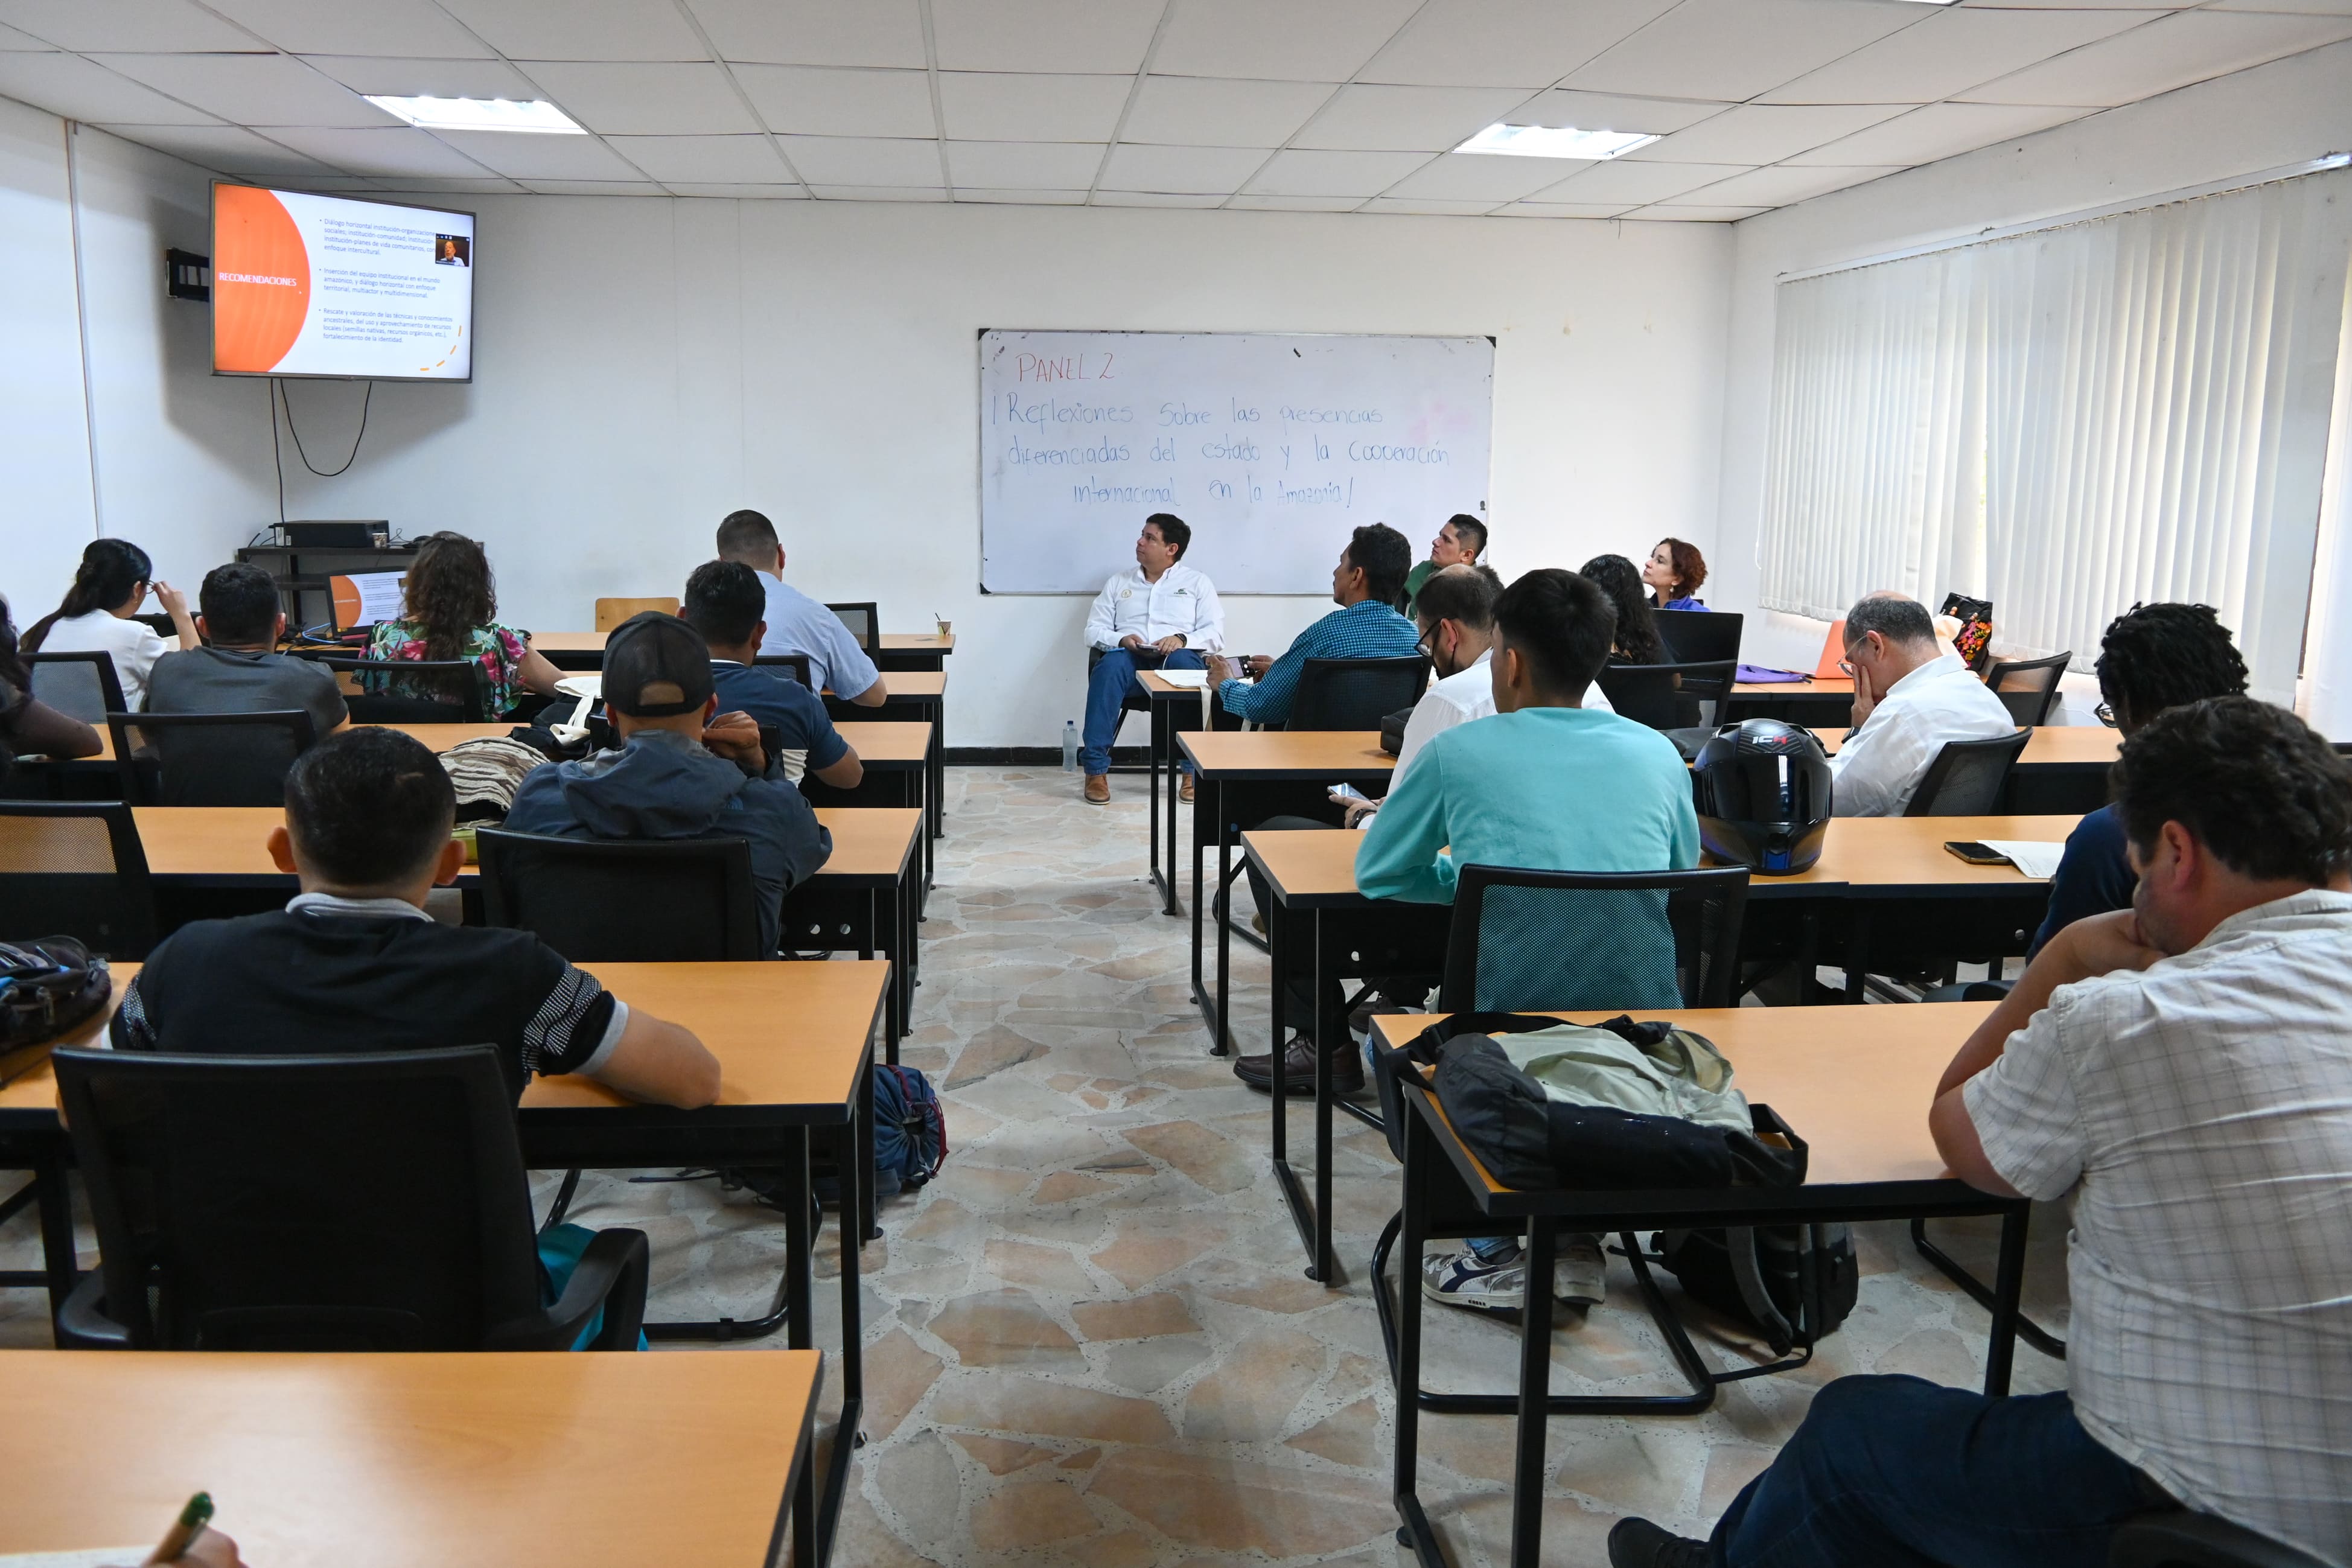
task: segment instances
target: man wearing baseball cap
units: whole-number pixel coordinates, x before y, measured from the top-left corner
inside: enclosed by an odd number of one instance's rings
[[[798,791],[762,752],[759,730],[745,713],[718,714],[709,651],[702,636],[677,616],[649,612],[635,616],[612,634],[606,644],[602,695],[619,748],[530,773],[518,790],[504,826],[518,832],[596,839],[746,839],[760,905],[762,952],[776,952],[782,897],[823,867],[831,853],[831,837]]]

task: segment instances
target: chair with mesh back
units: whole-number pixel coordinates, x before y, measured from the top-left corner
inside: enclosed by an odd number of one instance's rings
[[[1745,616],[1741,613],[1693,610],[1685,611],[1660,609],[1653,612],[1657,629],[1669,658],[1681,663],[1703,663],[1738,659]]]
[[[361,689],[345,697],[352,722],[366,724],[454,722],[481,723],[495,721],[487,670],[476,660],[387,660],[305,654],[310,661],[354,679]],[[396,679],[400,689],[392,689]]]
[[[755,667],[779,669],[784,671],[804,687],[815,690],[809,658],[805,653],[793,653],[756,655],[753,661]]]
[[[598,597],[593,604],[594,631],[610,633],[638,614],[651,612],[677,616],[680,609],[680,600],[676,597],[661,596],[639,597]]]
[[[529,930],[572,962],[688,962],[761,959],[761,930],[748,842],[739,838],[648,840],[578,839],[484,827],[477,833],[485,924]]]
[[[93,726],[103,725],[107,713],[126,710],[127,707],[110,654],[102,650],[22,654],[30,677],[30,697],[62,713]]]
[[[1700,662],[1645,665],[1610,664],[1599,671],[1598,683],[1617,715],[1661,731],[1692,729],[1707,722],[1701,703],[1719,704],[1728,696],[1736,677],[1737,660],[1720,659]]]
[[[2109,1547],[2108,1568],[2324,1568],[2323,1559],[2213,1515],[2184,1510],[2162,1510],[2127,1519],[2118,1529]]]
[[[80,940],[93,951],[117,960],[142,960],[156,940],[156,918],[149,868],[130,805],[121,803],[0,801],[0,941],[65,935]]]
[[[827,603],[826,609],[831,610],[850,632],[861,649],[870,657],[879,650],[878,602]]]
[[[313,742],[313,727],[308,711],[293,710],[244,713],[143,714],[110,713],[107,718],[126,800],[141,805],[184,806],[268,806],[283,805],[285,779],[293,763]]]
[[[592,1350],[635,1350],[643,1316],[650,1256],[644,1232],[614,1228],[596,1234],[556,1304],[546,1307],[512,1093],[492,1047],[370,1054],[223,1057],[60,1049],[52,1058],[99,1243],[101,1265],[78,1285],[58,1316],[61,1348],[345,1352],[568,1349],[604,1313]]]
[[[2032,737],[2031,729],[2021,729],[2010,735],[1978,741],[1947,742],[1933,759],[1903,815],[1909,816],[1979,816],[1996,812],[2011,767]]]
[[[1416,703],[1429,683],[1430,660],[1422,655],[1371,658],[1309,658],[1305,661],[1284,728],[1289,731],[1377,731],[1384,715]]]
[[[1985,683],[2006,706],[2018,724],[2030,727],[2044,724],[2057,698],[2060,680],[2074,657],[2069,650],[2042,659],[1993,662],[1985,677]]]

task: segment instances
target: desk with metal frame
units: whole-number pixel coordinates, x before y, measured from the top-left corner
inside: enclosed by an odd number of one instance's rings
[[[828,710],[838,725],[843,721],[906,720],[909,715],[931,727],[926,759],[926,810],[931,838],[943,837],[943,744],[945,671],[905,671],[884,678],[887,692],[880,707],[862,707],[828,691],[823,695]],[[928,888],[931,880],[929,850],[927,845],[925,883]]]
[[[1930,1004],[1901,1008],[1788,1007],[1659,1012],[1652,1015],[1702,1033],[1724,1050],[1749,1102],[1769,1106],[1810,1147],[1807,1182],[1792,1189],[1746,1187],[1697,1191],[1513,1191],[1494,1182],[1423,1090],[1402,1085],[1406,1123],[1398,1289],[1391,1304],[1383,1280],[1374,1283],[1392,1340],[1397,1390],[1393,1491],[1403,1531],[1422,1568],[1441,1568],[1445,1561],[1417,1491],[1423,1299],[1418,1279],[1423,1244],[1434,1237],[1465,1237],[1524,1228],[1528,1279],[1550,1279],[1558,1231],[1619,1233],[1707,1226],[1820,1225],[1929,1216],[1996,1215],[2002,1220],[1984,1387],[1990,1396],[2009,1392],[2031,1205],[1978,1191],[1948,1173],[1927,1130],[1927,1109],[1949,1058],[1991,1004]],[[1554,1306],[1549,1289],[1530,1289],[1522,1316],[1510,1556],[1512,1568],[1538,1568],[1540,1553],[1547,1417],[1559,1413],[1629,1414],[1705,1407],[1720,1384],[1753,1371],[1714,1372],[1691,1350],[1681,1367],[1696,1393],[1644,1405],[1659,1396],[1556,1396],[1549,1394]],[[1436,1021],[1429,1015],[1377,1017],[1374,1031],[1391,1045]],[[1670,1310],[1643,1262],[1629,1258],[1652,1311]],[[1606,1015],[1557,1014],[1588,1022]]]
[[[942,670],[946,658],[954,653],[954,635],[886,633],[880,635],[880,647],[871,655],[877,669],[887,672],[897,670]],[[603,653],[609,633],[590,631],[547,631],[530,635],[529,646],[558,668],[568,670],[594,670],[602,668]]]
[[[2083,814],[2100,809],[2108,800],[2108,771],[2117,757],[2121,742],[2120,731],[2102,725],[2053,725],[2033,726],[2026,747],[2012,766],[2001,796],[2004,812],[2020,815]],[[1833,755],[1851,731],[1836,725],[1809,726]]]
[[[857,753],[866,775],[853,789],[837,789],[804,773],[799,785],[804,796],[815,805],[912,807],[923,809],[929,817],[932,731],[929,726],[915,722],[845,720],[835,722],[836,731]],[[933,869],[933,845],[928,834],[922,839],[923,875],[917,886],[917,919],[923,919]]]
[[[1163,894],[1163,913],[1173,917],[1182,914],[1176,890],[1179,799],[1179,761],[1173,738],[1180,730],[1207,730],[1206,713],[1214,698],[1207,686],[1186,686],[1170,682],[1158,671],[1143,671],[1137,678],[1150,703],[1150,811],[1147,840],[1150,883]],[[1163,768],[1168,784],[1164,861],[1162,857],[1160,803]]]

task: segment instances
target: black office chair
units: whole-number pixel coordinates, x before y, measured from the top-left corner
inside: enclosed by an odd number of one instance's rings
[[[1121,712],[1149,712],[1151,705],[1149,700],[1131,687],[1122,697]],[[1142,765],[1113,763],[1109,771],[1116,773],[1139,773],[1152,771],[1149,762]],[[1087,671],[1089,679],[1107,653],[1103,648],[1088,647]],[[1111,743],[1116,746],[1117,733],[1115,730]],[[1149,668],[1158,668],[1155,664]]]
[[[2044,724],[2057,699],[2060,680],[2074,657],[2069,650],[2042,659],[1993,662],[1985,677],[1986,685],[2006,705],[2018,725],[2031,727]]]
[[[499,716],[492,711],[488,673],[476,660],[386,660],[306,653],[300,656],[333,671],[357,676],[361,690],[345,698],[354,723],[373,724],[492,721]],[[396,675],[410,689],[394,693],[388,687]],[[438,698],[415,694],[419,686],[446,693]]]
[[[51,653],[30,653],[20,655],[30,674],[29,696],[63,714],[94,726],[104,724],[106,714],[129,709],[110,654],[102,650]]]
[[[530,930],[572,963],[755,960],[764,957],[748,841],[738,838],[640,840],[577,839],[483,827],[477,834],[485,924]]]
[[[2110,1546],[2107,1568],[2326,1568],[2322,1559],[2215,1516],[2183,1510],[2155,1512],[2127,1520],[2118,1530]]]
[[[117,960],[142,960],[156,941],[156,917],[149,868],[130,806],[118,802],[0,802],[0,940],[66,935],[79,939],[93,951]]]
[[[59,1048],[52,1058],[100,1250],[100,1267],[77,1286],[58,1315],[60,1348],[255,1351],[568,1350],[601,1310],[604,1319],[590,1349],[635,1350],[649,1278],[649,1247],[642,1231],[612,1228],[596,1234],[555,1306],[546,1307],[511,1091],[491,1047],[360,1055],[199,1057]]]
[[[313,744],[313,726],[308,711],[292,710],[242,713],[107,715],[125,800],[139,805],[184,806],[268,806],[283,805],[285,780],[295,760]]]
[[[1370,658],[1309,658],[1305,661],[1284,728],[1288,731],[1377,731],[1384,715],[1416,703],[1429,684],[1430,659],[1418,654],[1402,657]]]
[[[796,653],[755,655],[753,666],[782,670],[812,691],[816,689],[808,655]]]
[[[1693,730],[1709,726],[1701,703],[1720,704],[1729,694],[1736,679],[1736,659],[1717,659],[1709,661],[1650,665],[1607,664],[1599,673],[1598,683],[1617,715],[1664,731]]]
[[[879,650],[878,605],[877,602],[850,602],[846,603],[829,603],[826,606],[849,630],[860,647],[870,657]]]
[[[1459,869],[1438,1011],[1653,1010],[1733,1005],[1749,872],[1744,868],[1618,874],[1545,871],[1470,865]],[[1685,1330],[1652,1277],[1634,1237],[1629,1232],[1619,1238],[1660,1333],[1682,1368],[1702,1366]],[[1372,1288],[1393,1374],[1396,1364],[1395,1304],[1386,1266],[1402,1228],[1402,1211],[1382,1230],[1372,1257]],[[1439,1412],[1496,1414],[1517,1412],[1517,1395],[1433,1392],[1415,1390],[1421,1407]],[[1709,1390],[1633,1401],[1612,1395],[1602,1401],[1612,1413],[1624,1414],[1629,1402],[1664,1412],[1702,1409],[1713,1397]],[[1381,1089],[1391,1147],[1402,1158],[1404,1113],[1401,1099],[1389,1104],[1393,1086],[1382,1073]],[[1631,963],[1601,967],[1592,955],[1633,944],[1643,948]],[[1591,1396],[1553,1396],[1553,1414],[1591,1412]],[[1418,1289],[1419,1258],[1408,1258],[1403,1289]]]
[[[1653,612],[1658,632],[1669,658],[1680,663],[1706,663],[1738,659],[1745,616],[1733,612],[1657,610]]]
[[[1987,740],[1947,742],[1930,763],[1903,815],[1909,816],[1984,816],[1997,810],[2009,773],[2032,737],[2031,729]]]

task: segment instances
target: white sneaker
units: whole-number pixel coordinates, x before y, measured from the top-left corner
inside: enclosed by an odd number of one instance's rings
[[[1487,1264],[1465,1247],[1460,1251],[1425,1253],[1422,1260],[1422,1290],[1428,1298],[1452,1306],[1478,1310],[1518,1310],[1524,1306],[1526,1272],[1522,1257],[1516,1249],[1507,1260]]]
[[[1595,1308],[1606,1299],[1606,1263],[1601,1237],[1593,1234],[1563,1235],[1558,1240],[1553,1274],[1554,1294],[1561,1302]]]

